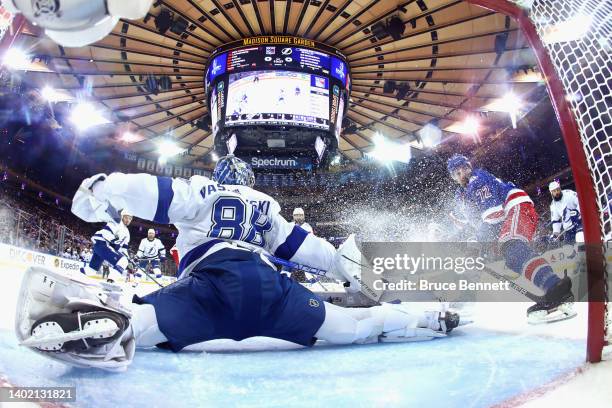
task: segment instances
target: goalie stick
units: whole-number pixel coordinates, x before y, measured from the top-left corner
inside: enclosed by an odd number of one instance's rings
[[[318,283],[326,293],[328,290],[318,278],[320,276],[325,276],[326,271],[320,269],[297,263],[278,258],[271,255],[266,255],[266,258],[271,262],[279,266],[282,266],[287,268],[293,272],[299,271],[307,273],[314,275],[313,279],[310,283]]]

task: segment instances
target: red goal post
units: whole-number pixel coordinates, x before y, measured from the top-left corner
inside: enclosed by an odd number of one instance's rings
[[[595,0],[466,0],[470,3],[504,14],[514,19],[533,50],[545,80],[550,99],[559,122],[572,170],[583,218],[586,247],[587,281],[589,293],[587,347],[587,361],[596,362],[601,360],[603,348],[608,341],[607,278],[605,252],[603,247],[604,237],[609,236],[612,225],[609,211],[612,189],[612,161],[606,163],[606,156],[612,153],[610,119],[610,107],[606,107],[606,98],[610,97],[608,86],[602,83],[603,91],[596,84],[602,80],[596,75],[603,75],[606,83],[610,78],[609,70],[612,66],[609,50],[610,45],[606,40],[605,20],[612,18],[612,4]],[[575,30],[585,30],[581,37],[559,42],[545,41],[545,37],[559,27],[569,28],[571,20],[576,23]],[[589,18],[590,13],[592,25],[581,27]],[[602,73],[593,71],[603,62]],[[586,89],[588,97],[573,97],[583,94]],[[592,111],[604,108],[598,115]],[[598,23],[594,20],[604,18],[603,22]]]

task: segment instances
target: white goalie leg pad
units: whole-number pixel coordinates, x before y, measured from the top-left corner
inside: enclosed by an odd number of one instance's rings
[[[326,315],[324,323],[315,335],[316,338],[336,344],[341,344],[383,342],[397,342],[429,340],[438,337],[446,337],[444,333],[428,328],[417,327],[424,317],[420,314],[409,313],[397,309],[392,305],[384,305],[371,307],[358,314],[353,314],[350,310],[325,302]]]
[[[132,328],[137,347],[153,347],[159,344],[168,341],[164,334],[160,331],[157,320],[154,306],[149,304],[144,304],[138,305],[134,304],[132,309],[133,313]]]
[[[135,342],[130,328],[114,341],[81,353],[75,352],[53,352],[43,351],[36,347],[47,348],[50,342],[62,343],[69,341],[89,338],[98,334],[107,334],[117,327],[104,324],[101,330],[86,324],[80,330],[65,333],[57,327],[32,334],[33,325],[38,320],[55,313],[68,313],[85,310],[105,310],[119,313],[131,320],[129,300],[121,298],[121,291],[118,286],[98,283],[80,274],[66,274],[39,267],[31,267],[26,272],[22,280],[16,311],[15,330],[19,343],[48,358],[81,367],[95,367],[115,371],[124,370],[134,358]]]
[[[414,313],[396,306],[388,304],[382,304],[384,305],[372,307],[372,314],[383,321],[383,332],[380,337],[380,342],[394,342],[417,341],[430,340],[437,337],[445,337],[446,335],[440,331],[440,324],[434,325],[430,324],[430,318],[428,314],[439,316],[439,312],[432,312]]]

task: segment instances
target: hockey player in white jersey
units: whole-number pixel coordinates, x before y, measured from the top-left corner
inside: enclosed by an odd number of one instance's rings
[[[313,234],[313,228],[306,222],[305,221],[305,213],[303,209],[303,208],[299,207],[295,208],[292,215],[293,215],[293,221],[294,221],[296,225],[298,225],[308,232]]]
[[[84,180],[73,200],[73,212],[84,220],[91,222],[109,219],[107,211],[120,208],[131,208],[137,217],[163,224],[174,224],[179,232],[177,243],[180,255],[179,281],[141,298],[135,296],[130,304],[118,302],[115,293],[89,287],[44,268],[31,268],[24,277],[17,309],[17,335],[22,344],[50,358],[74,365],[118,370],[125,369],[133,359],[135,347],[161,346],[177,352],[189,345],[215,339],[241,340],[253,336],[268,336],[310,347],[318,339],[337,344],[421,340],[443,337],[460,323],[458,314],[440,310],[411,312],[398,306],[384,305],[360,309],[345,309],[325,302],[305,287],[278,273],[262,254],[251,250],[257,248],[289,261],[311,265],[326,271],[329,276],[350,283],[349,290],[359,290],[361,256],[353,235],[336,251],[331,244],[288,222],[277,213],[264,214],[266,196],[252,189],[254,178],[250,165],[230,155],[219,160],[212,179],[196,175],[187,180],[140,174],[100,174]]]
[[[119,221],[110,220],[102,229],[98,231],[92,236],[91,240],[93,244],[93,253],[88,265],[81,269],[81,272],[85,274],[97,274],[105,260],[111,267],[108,279],[111,282],[117,282],[125,275],[126,269],[129,263],[129,254],[128,252],[130,239],[129,226],[133,218],[129,210],[125,209],[121,213]]]
[[[156,278],[161,278],[162,274],[161,270],[160,263],[164,261],[166,257],[166,250],[161,241],[155,237],[155,229],[149,229],[147,233],[147,237],[141,240],[137,253],[139,267],[146,272],[150,266]],[[138,270],[135,275],[139,279],[142,275]]]
[[[553,233],[551,238],[571,244],[578,242],[584,242],[581,217],[579,204],[576,192],[568,189],[562,190],[559,182],[554,181],[549,184],[549,189],[552,197],[552,201],[550,205],[551,221]]]

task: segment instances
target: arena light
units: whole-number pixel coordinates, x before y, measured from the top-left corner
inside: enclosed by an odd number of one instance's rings
[[[130,144],[130,143],[134,143],[140,141],[144,139],[141,135],[128,131],[126,131],[121,135],[120,139],[122,142]]]
[[[481,126],[477,118],[473,116],[468,116],[462,121],[454,123],[444,129],[445,131],[455,133],[472,136],[475,141],[478,141],[478,132]]]
[[[50,86],[45,86],[41,91],[41,96],[48,102],[52,103],[63,102],[67,102],[73,99],[71,95],[63,91],[57,90]]]
[[[468,116],[462,123],[462,132],[460,133],[471,135],[477,134],[480,127],[479,121],[474,117],[472,116]]]
[[[157,149],[159,153],[160,157],[165,157],[167,158],[175,156],[184,152],[186,150],[180,147],[175,143],[171,140],[165,139],[157,144]]]
[[[24,70],[28,69],[31,64],[32,56],[27,53],[23,50],[17,47],[8,49],[3,57],[3,65],[10,69],[17,70]]]
[[[543,84],[545,83],[544,78],[540,71],[533,68],[526,69],[520,70],[514,73],[511,78],[512,82],[531,83],[538,83]]]
[[[509,114],[512,122],[513,128],[517,128],[516,127],[517,118],[520,112],[523,105],[523,101],[516,95],[512,92],[509,92],[502,97],[496,100],[487,105],[483,109],[486,111],[505,112]]]
[[[73,107],[70,117],[70,121],[76,126],[79,131],[83,131],[95,126],[111,123],[108,119],[89,102],[82,102]]]
[[[588,33],[591,27],[593,20],[592,16],[584,14],[577,14],[577,15],[553,25],[545,26],[543,35],[542,36],[542,41],[546,44],[552,44],[564,42],[568,42],[580,40],[582,38]]]
[[[374,150],[366,154],[370,157],[382,162],[390,162],[395,161],[404,163],[408,163],[411,158],[411,146],[408,144],[401,144],[390,141],[378,133],[374,135],[373,140],[375,145]]]
[[[439,127],[431,123],[428,123],[419,130],[418,134],[424,147],[427,148],[432,148],[436,146],[441,142],[442,136],[442,132]]]

